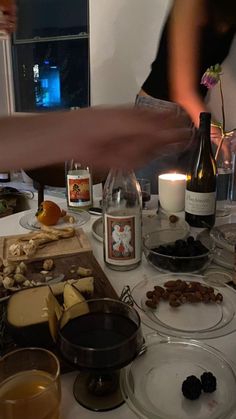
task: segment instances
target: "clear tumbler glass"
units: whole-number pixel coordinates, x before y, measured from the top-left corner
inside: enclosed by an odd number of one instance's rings
[[[60,366],[57,357],[52,353],[44,349],[38,348],[24,348],[8,353],[0,359],[0,419],[59,419],[59,413],[61,396],[60,379]]]

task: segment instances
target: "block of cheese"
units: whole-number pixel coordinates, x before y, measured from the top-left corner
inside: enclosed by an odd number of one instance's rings
[[[10,297],[7,308],[7,323],[14,340],[21,345],[44,345],[49,346],[53,343],[49,328],[48,322],[47,299],[51,291],[48,286],[38,286],[40,287],[30,288],[17,292]]]
[[[53,284],[50,286],[54,295],[58,295],[63,293],[64,289],[65,283],[68,283],[72,285],[77,288],[80,292],[85,294],[85,295],[90,297],[93,296],[94,290],[94,277],[90,276],[92,277],[87,277],[76,279],[70,279],[65,282],[60,282]]]
[[[67,309],[74,305],[85,301],[85,299],[82,295],[79,290],[72,285],[68,283],[65,283],[63,294],[64,301],[64,305],[65,309]]]

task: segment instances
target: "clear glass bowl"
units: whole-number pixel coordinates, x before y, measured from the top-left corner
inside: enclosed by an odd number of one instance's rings
[[[168,234],[166,234],[166,238],[163,237],[163,233],[161,239],[158,231],[154,231],[146,235],[143,239],[143,250],[147,260],[153,267],[162,272],[189,273],[198,273],[204,271],[208,266],[211,262],[213,258],[213,253],[215,246],[214,241],[210,240],[207,248],[204,242],[204,247],[206,248],[205,252],[199,255],[187,256],[177,256],[162,254],[158,249],[159,246],[164,246],[173,245],[177,239],[179,248],[184,241],[178,239],[178,237],[170,242],[168,240]],[[199,242],[203,245],[200,239]]]
[[[126,402],[139,418],[152,419],[226,419],[235,417],[236,403],[235,393],[236,391],[236,381],[235,368],[225,357],[222,353],[209,346],[194,340],[178,340],[169,338],[160,340],[161,338],[154,334],[146,337],[146,350],[122,371],[121,380],[121,389]],[[215,391],[211,393],[202,393],[198,399],[193,401],[185,398],[182,393],[182,383],[189,375],[194,375],[200,379],[201,375],[205,372],[212,372],[217,381],[217,387]]]

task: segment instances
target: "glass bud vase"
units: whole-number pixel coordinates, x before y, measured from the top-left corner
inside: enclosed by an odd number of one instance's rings
[[[231,136],[225,136],[223,142],[222,147],[219,153],[217,160],[217,173],[218,171],[217,180],[217,194],[216,213],[216,217],[222,217],[229,216],[231,213],[233,196],[234,182],[235,155],[231,150]]]

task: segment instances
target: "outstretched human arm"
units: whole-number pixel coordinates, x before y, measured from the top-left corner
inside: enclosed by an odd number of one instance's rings
[[[16,8],[15,1],[13,0],[0,0],[0,32],[3,31],[10,34],[13,33],[16,27]]]
[[[184,148],[190,135],[189,131],[183,128],[182,119],[169,112],[168,113],[130,107],[104,108],[97,107],[71,111],[49,113],[37,116],[9,117],[0,118],[0,164],[1,170],[17,169],[21,168],[28,169],[59,163],[72,158],[91,165],[96,169],[107,169],[111,167],[137,167],[151,159],[156,152],[163,153],[170,144],[179,143],[180,149]]]
[[[199,93],[199,76],[198,72],[201,50],[201,36],[202,30],[208,19],[206,7],[206,0],[175,0],[173,6],[170,17],[169,36],[169,74],[171,98],[173,101],[178,103],[187,111],[196,127],[198,127],[199,121],[199,116],[200,112],[210,112]],[[211,126],[211,133],[212,141],[218,144],[221,138],[221,132],[217,127]]]
[[[169,33],[169,75],[171,99],[181,105],[187,112],[196,126],[198,126],[200,112],[208,111],[206,106],[199,93],[198,82],[198,72],[200,56],[200,41],[202,26],[204,25],[207,18],[205,10],[205,0],[175,0],[170,18]]]

